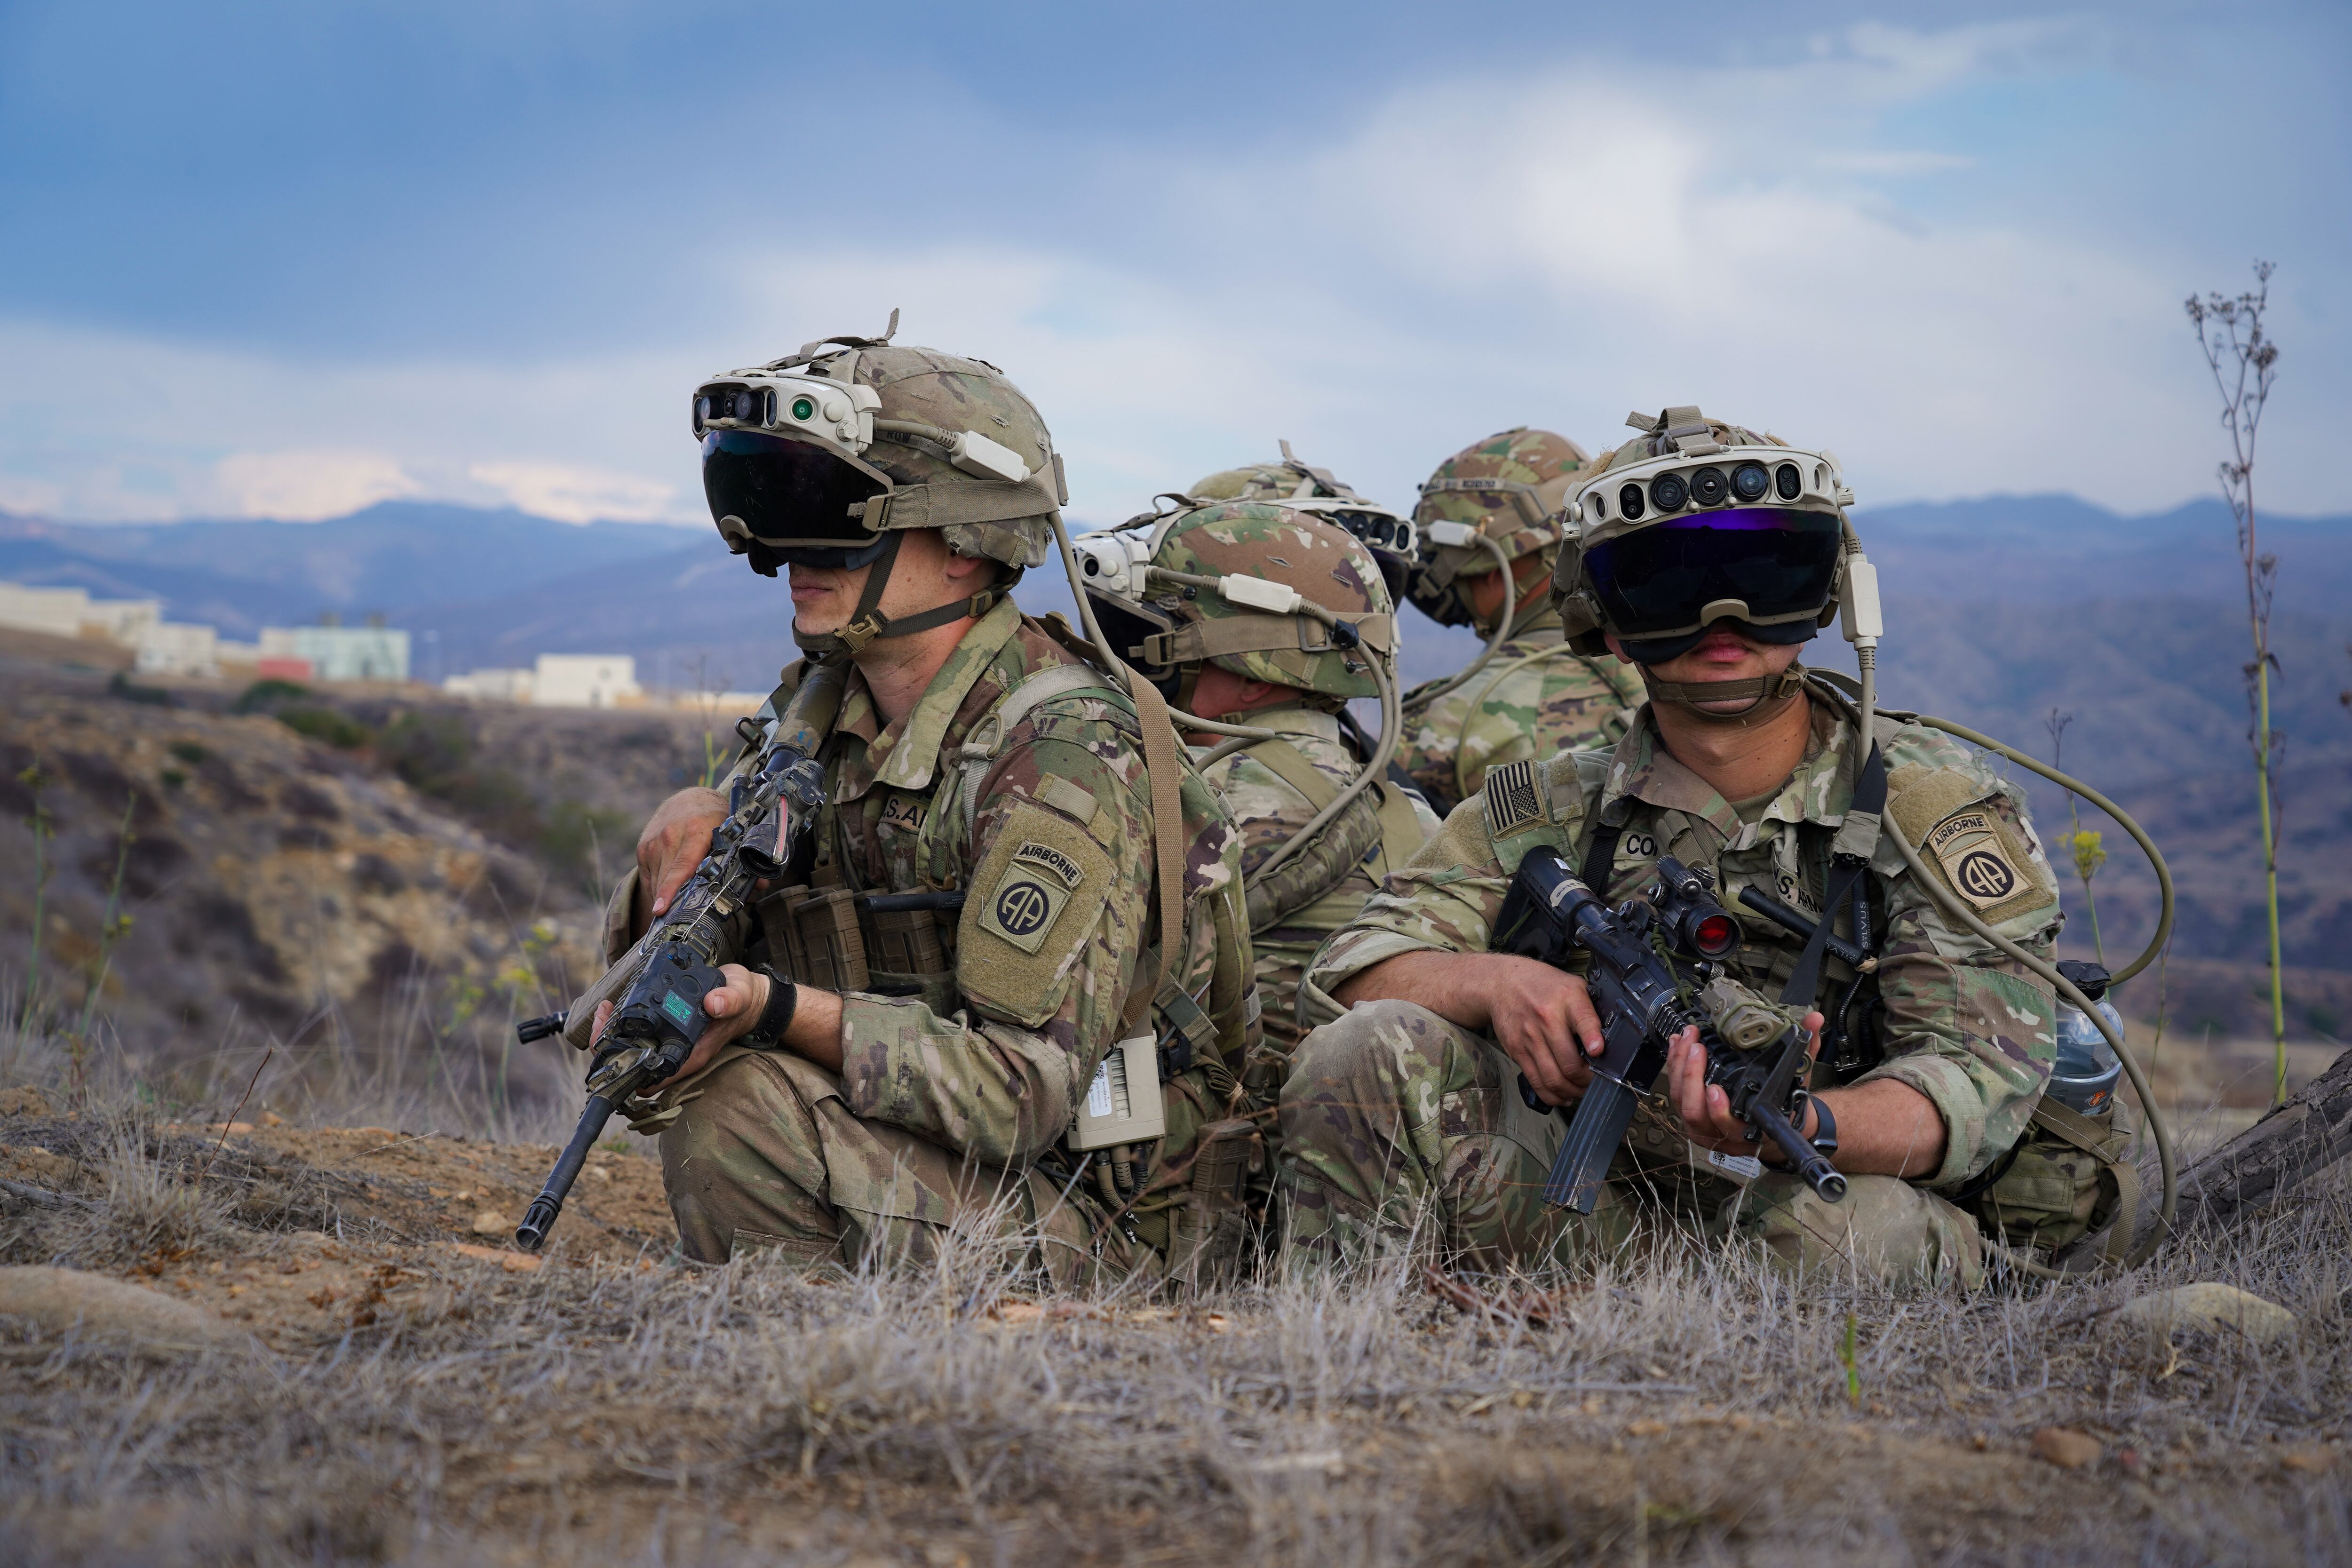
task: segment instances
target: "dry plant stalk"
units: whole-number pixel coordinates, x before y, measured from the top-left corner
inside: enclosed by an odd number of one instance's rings
[[[2264,331],[2267,288],[2274,265],[2259,259],[2253,265],[2256,287],[2231,299],[2218,292],[2188,298],[2184,305],[2222,402],[2221,425],[2231,439],[2231,452],[2217,471],[2233,518],[2246,586],[2252,658],[2244,667],[2252,723],[2249,737],[2258,776],[2258,799],[2264,873],[2274,1058],[2273,1105],[2286,1099],[2284,1006],[2278,885],[2279,775],[2284,736],[2273,731],[2271,721],[2271,678],[2279,664],[2271,647],[2270,626],[2278,573],[2278,557],[2259,548],[2253,483],[2259,424],[2273,383],[2279,349]]]

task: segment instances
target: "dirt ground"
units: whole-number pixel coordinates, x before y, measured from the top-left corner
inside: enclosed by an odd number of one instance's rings
[[[2352,1562],[2346,1311],[2352,1198],[2339,1183],[2273,1221],[2269,1237],[2185,1248],[2134,1280],[1922,1299],[1833,1279],[1794,1288],[1759,1268],[1664,1245],[1538,1295],[1391,1268],[1343,1282],[1266,1284],[1214,1297],[1038,1300],[1016,1260],[978,1241],[924,1268],[807,1279],[758,1258],[706,1269],[676,1259],[656,1165],[623,1136],[598,1152],[542,1260],[513,1252],[505,1237],[555,1152],[397,1129],[147,1123],[125,1114],[68,1116],[25,1090],[0,1091],[0,1238],[7,1263],[65,1263],[204,1308],[241,1331],[236,1342],[196,1353],[0,1318],[0,1560],[69,1563],[1160,1563],[1234,1558],[1276,1563]],[[2116,1329],[2112,1310],[2140,1290],[2192,1278],[2231,1278],[2300,1314],[2296,1335],[2264,1348],[2229,1333],[2151,1338]]]
[[[206,1179],[244,1185],[230,1217],[256,1226],[246,1247],[157,1247],[121,1276],[204,1308],[248,1329],[265,1346],[286,1352],[428,1306],[446,1276],[486,1265],[509,1272],[608,1264],[652,1269],[675,1240],[657,1165],[617,1136],[593,1155],[562,1215],[557,1244],[543,1261],[511,1247],[512,1228],[542,1184],[558,1152],[553,1146],[499,1144],[376,1127],[313,1129],[239,1122],[226,1127],[161,1123],[149,1133],[165,1157],[210,1161]],[[1,1121],[0,1178],[72,1192],[84,1171],[115,1151],[93,1147],[87,1120],[20,1115]]]

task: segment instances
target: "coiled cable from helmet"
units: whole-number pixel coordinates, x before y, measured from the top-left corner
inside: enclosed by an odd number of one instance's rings
[[[1518,595],[1511,561],[1499,542],[1481,532],[1475,541],[1493,555],[1503,580],[1505,597],[1496,626],[1481,653],[1455,675],[1417,691],[1401,704],[1400,715],[1417,713],[1441,697],[1458,689],[1478,673],[1494,657],[1509,636],[1517,616]]]
[[[1382,714],[1381,737],[1371,758],[1327,805],[1274,851],[1246,880],[1254,887],[1298,852],[1357,797],[1382,777],[1395,754],[1401,735],[1402,717],[1392,674],[1378,649],[1367,649],[1366,662],[1379,688]],[[1334,641],[1352,634],[1352,624],[1302,595],[1290,613],[1319,622],[1334,634]],[[1277,732],[1186,717],[1183,723],[1249,742],[1277,738]],[[1152,567],[1151,578],[1185,587],[1216,591],[1222,584],[1221,578]],[[1244,746],[1229,742],[1214,749],[1198,763],[1203,767]]]
[[[2170,1228],[2179,1196],[2177,1160],[2169,1127],[2157,1103],[2149,1082],[2117,1028],[2054,964],[2040,958],[1990,927],[1929,871],[1899,827],[1891,837],[1913,877],[1944,911],[1982,939],[2051,984],[2056,993],[2084,1014],[2108,1041],[2133,1083],[2158,1151],[2162,1186],[2158,1228],[2116,1267],[2129,1268],[2146,1260]],[[1875,647],[1857,647],[1860,678],[1858,731],[1866,744],[1875,725]],[[2074,1277],[2034,1262],[1988,1237],[1981,1239],[1989,1254],[2021,1272],[2056,1280]],[[2169,894],[2169,875],[2159,853],[2128,817],[2107,803],[2100,806],[2127,826],[2158,870],[2159,880]],[[1965,739],[1984,740],[1973,732],[1922,718],[1921,721]],[[2026,762],[2007,746],[1986,742],[2005,756]],[[2035,770],[2071,784],[2064,775],[2029,762]],[[2129,971],[2137,973],[2147,955]]]

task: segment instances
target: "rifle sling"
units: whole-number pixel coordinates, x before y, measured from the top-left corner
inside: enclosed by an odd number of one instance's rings
[[[1821,915],[1780,998],[1781,1005],[1811,1009],[1815,1003],[1822,964],[1837,910],[1845,903],[1869,868],[1867,858],[1840,854],[1833,860],[1834,881],[1824,889]],[[1886,772],[1879,747],[1874,742],[1856,782],[1848,813],[1866,813],[1874,816],[1884,813],[1886,792]]]

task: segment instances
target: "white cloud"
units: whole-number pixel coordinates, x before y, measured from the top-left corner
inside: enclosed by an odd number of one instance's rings
[[[701,519],[699,489],[681,408],[694,381],[835,329],[870,331],[904,306],[903,341],[985,355],[1034,397],[1067,458],[1077,520],[1112,522],[1212,468],[1274,454],[1276,438],[1397,504],[1440,458],[1488,431],[1531,420],[1597,446],[1617,440],[1625,412],[1687,402],[1841,452],[1864,501],[2065,489],[2123,509],[2162,507],[2209,491],[2215,441],[2205,385],[2179,310],[2184,264],[2074,219],[2100,192],[2042,192],[2014,150],[1937,142],[1916,110],[2003,73],[2077,64],[2103,46],[2086,25],[2008,24],[1924,33],[1872,25],[1823,39],[1794,64],[1717,68],[1598,59],[1405,86],[1318,147],[1119,169],[1115,204],[1076,204],[1053,226],[1007,223],[1007,236],[860,250],[739,244],[709,287],[725,304],[725,333],[554,363],[307,363],[0,321],[0,503],[88,517],[188,516],[216,507],[321,506],[336,483],[585,518]],[[2283,395],[2266,431],[2269,497],[2289,511],[2346,507],[2321,387],[2303,405]],[[1969,206],[1925,204],[1919,181],[1972,181]],[[233,484],[263,431],[287,448]],[[2315,323],[2297,372],[2321,382],[2324,342]],[[110,401],[129,390],[145,416],[128,434]],[[367,409],[364,450],[352,447],[352,407]]]
[[[676,517],[676,490],[674,486],[614,471],[559,463],[526,462],[478,462],[468,465],[467,475],[500,493],[510,504],[526,512],[559,521],[582,524],[599,520],[635,521],[662,521]]]
[[[393,458],[380,453],[352,450],[310,449],[234,453],[213,465],[220,511],[232,516],[309,522],[343,515],[383,500],[415,495],[423,488]]]

